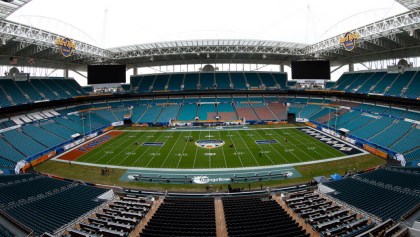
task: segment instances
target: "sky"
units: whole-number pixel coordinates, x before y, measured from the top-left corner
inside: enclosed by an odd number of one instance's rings
[[[214,0],[210,1],[192,0],[155,0],[151,1],[131,0],[74,0],[70,1],[56,0],[33,0],[11,15],[8,19],[44,29],[105,48],[144,43],[187,39],[230,38],[236,38],[287,41],[305,43],[313,43],[325,38],[340,34],[363,25],[407,10],[393,0],[353,0],[349,1],[337,0],[295,0],[291,1],[279,0]]]
[[[353,0],[349,1],[339,0],[295,0],[291,1],[279,0],[213,0],[209,1],[193,0],[155,0],[151,1],[137,0],[74,0],[70,1],[56,0],[33,0],[11,15],[7,19],[53,32],[103,48],[110,48],[128,45],[166,41],[196,39],[248,39],[269,40],[304,43],[311,44],[330,37],[350,31],[361,26],[408,10],[393,0]]]

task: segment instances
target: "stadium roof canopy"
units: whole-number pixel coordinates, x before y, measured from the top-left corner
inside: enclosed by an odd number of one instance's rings
[[[87,64],[104,63],[117,63],[126,64],[131,67],[189,64],[226,63],[279,64],[289,64],[291,60],[306,59],[330,59],[333,65],[340,65],[392,58],[413,57],[420,57],[420,11],[410,9],[410,11],[386,18],[348,31],[359,35],[354,50],[347,51],[339,41],[347,31],[313,44],[309,44],[275,41],[240,39],[186,40],[178,41],[147,43],[106,49],[73,39],[76,47],[71,56],[65,58],[60,52],[60,46],[55,45],[57,37],[63,39],[68,37],[34,27],[4,19],[0,19],[0,38],[2,42],[0,46],[0,65],[8,65],[10,56],[18,58],[19,66],[32,65],[35,61],[35,67],[66,68],[76,70],[85,70]],[[400,3],[410,8],[416,8],[415,1],[401,0]],[[16,9],[30,1],[15,0]],[[2,8],[0,13],[5,16],[10,15],[13,9],[9,7],[9,12]]]
[[[419,10],[420,8],[420,1],[418,0],[396,0],[396,2],[400,3],[402,5],[407,8],[411,10]]]
[[[19,9],[26,4],[32,0],[17,0],[13,1],[3,0],[4,1],[0,1],[0,19],[3,19],[7,17]]]

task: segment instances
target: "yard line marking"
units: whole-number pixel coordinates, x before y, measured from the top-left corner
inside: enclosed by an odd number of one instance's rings
[[[147,147],[141,155],[133,162],[131,166],[132,166],[138,162],[140,158],[141,159],[142,158],[144,154],[146,154],[149,149],[153,147],[150,146],[148,147]],[[160,133],[160,134],[155,140],[154,138],[154,142],[158,141],[160,138],[164,133]],[[145,141],[149,141],[149,139],[153,138],[151,137],[147,137],[150,138]],[[155,134],[159,131],[154,132],[156,133],[152,133]]]
[[[244,167],[242,160],[240,157],[240,155],[238,151],[237,150],[236,146],[234,145],[235,152],[238,157],[242,167]],[[232,136],[229,136],[232,143],[233,144],[234,144],[233,141]],[[228,131],[228,135],[231,135],[230,132],[231,131]]]
[[[299,149],[299,147],[293,143],[290,143],[296,148],[297,148],[306,155],[310,157],[313,160],[318,160],[316,159],[315,159],[310,155],[307,153],[306,153],[304,149]],[[290,138],[296,141],[300,144],[305,145],[305,144],[300,141],[301,140],[295,138],[295,136],[291,136],[287,137]],[[320,155],[320,156],[324,158],[322,159],[328,158],[325,155],[320,153],[315,150],[314,149],[315,153],[316,153]],[[303,133],[298,135],[300,139],[301,138],[304,139],[303,134]],[[292,132],[290,133],[296,134],[296,133],[292,131],[296,129],[290,130]],[[281,134],[279,134],[282,138],[283,138]],[[305,136],[307,135],[305,134],[304,134]],[[278,134],[276,131],[275,132]],[[307,139],[309,139],[308,137]]]
[[[108,160],[107,164],[110,164],[111,161],[116,158],[119,158],[119,154],[124,153],[122,152],[126,152],[126,150],[129,150],[133,148],[130,146],[126,146],[126,147],[121,150],[121,151],[114,155],[113,154],[113,158],[109,160]],[[126,140],[130,142],[130,145],[133,141],[130,139]],[[125,159],[124,160],[131,156],[132,155],[127,155]],[[137,147],[134,151],[130,151],[132,152],[136,151],[139,147]],[[143,133],[143,136],[139,136],[142,137],[145,135]],[[120,146],[118,148],[122,146],[120,144]],[[118,165],[122,163],[120,161],[120,163]],[[125,144],[124,142],[123,144]]]
[[[101,163],[101,161],[109,157],[107,156],[103,156],[102,151],[106,149],[107,147],[100,146],[101,149],[96,152],[98,153],[94,153],[88,158],[93,158],[97,156],[99,156],[99,158],[91,162],[97,163]],[[110,150],[113,152],[114,152],[112,156],[113,157],[111,160],[114,159],[116,155],[114,155],[115,151],[115,150],[119,149],[122,145],[127,143],[131,141],[128,139],[126,139],[126,136],[129,134],[123,134],[125,140],[120,140],[123,142],[117,141],[114,142],[116,143],[111,143],[114,145],[121,144],[117,146],[117,148]],[[102,162],[102,164],[109,164],[110,159],[105,161],[107,162]]]
[[[236,131],[243,142],[250,153],[252,157],[253,157],[256,162],[258,166],[260,166],[257,160],[253,154],[252,153],[248,146],[247,147],[246,143],[242,137],[239,133],[240,132]]]
[[[269,144],[272,149],[278,154],[288,163],[291,163],[289,162],[285,159],[284,158],[277,150],[277,149],[274,148],[272,144]],[[259,134],[257,130],[255,133],[264,140],[265,140],[265,136],[264,138],[260,133]],[[274,166],[275,164],[272,159],[271,159],[269,155],[267,155],[267,158],[271,161]],[[260,149],[261,152],[262,149],[260,144],[257,144]],[[248,131],[247,132],[248,134]]]
[[[290,152],[292,155],[300,161],[303,162],[294,152]],[[279,145],[282,146],[286,151],[287,149],[287,147],[280,142],[277,144],[281,144]],[[270,135],[270,137],[274,138],[273,135]],[[290,144],[294,146],[293,142],[292,144],[291,142]],[[274,132],[279,135],[275,130]],[[279,137],[283,138],[282,136]],[[288,163],[290,163],[289,161]]]
[[[147,163],[145,167],[149,167],[147,166],[151,163],[150,162],[154,160],[154,158],[158,156],[159,155],[155,155],[151,157],[153,158],[151,159],[150,159],[148,163]],[[164,146],[160,146],[156,153],[160,153],[159,152],[162,148]],[[168,142],[169,138],[168,136],[165,140],[165,143]],[[173,135],[173,133],[170,134]]]
[[[227,164],[226,157],[224,151],[224,147],[221,147],[223,156],[224,158],[225,166],[227,169]],[[220,131],[218,131],[219,135],[219,139],[222,140],[222,137]]]
[[[162,168],[166,161],[169,156],[170,155],[171,155],[173,150],[175,146],[177,146],[179,138],[182,136],[183,132],[180,133],[180,134],[171,148],[171,149],[167,154],[166,158],[164,160],[161,165],[161,169]]]
[[[296,129],[292,129],[294,130],[291,130],[292,135],[294,134],[298,134],[299,138],[306,139],[304,138],[308,139],[310,139],[305,137],[309,135],[307,135],[303,133],[297,133],[293,131]],[[305,144],[300,141],[301,140],[295,138],[295,136],[290,136],[290,138],[296,141],[300,144],[305,145]],[[315,148],[314,152],[321,156],[322,157],[324,158],[322,159],[329,158],[323,154],[319,153]],[[302,149],[300,149],[301,151],[312,158],[312,160],[316,160],[318,159],[313,159],[313,157],[311,156]],[[298,146],[294,144],[293,144],[297,149],[298,147]],[[317,141],[316,139],[311,137],[311,139],[315,139]],[[306,136],[303,136],[304,135]]]
[[[309,140],[309,137],[314,139],[318,142],[315,143],[314,141],[313,144],[315,145],[328,153],[333,156],[337,156],[335,154],[330,151],[330,149],[326,149],[326,147],[330,147],[329,148],[331,147],[329,146],[324,143],[320,141],[315,139],[316,138],[311,137],[308,135],[299,130],[295,129],[294,133],[299,134],[301,133],[306,135],[310,137],[303,136],[304,139]],[[344,155],[347,155],[343,153],[342,152],[337,150],[333,148],[335,150]],[[318,143],[322,143],[322,145],[320,144]],[[328,157],[323,157],[326,158]]]
[[[129,155],[127,155],[126,158],[125,158],[118,163],[118,165],[119,165],[124,162],[127,158],[132,157]],[[134,153],[135,152],[139,149],[141,148],[141,144],[137,145],[138,146],[134,149]],[[140,138],[145,137],[145,133],[143,133],[142,136],[138,137]],[[124,151],[127,149],[122,150]],[[147,142],[147,139],[146,140]]]
[[[197,157],[198,149],[199,149],[197,145],[196,150],[193,163],[193,169],[195,166],[196,159]],[[199,133],[198,140],[200,140],[201,134],[201,130]]]
[[[184,148],[181,154],[184,154],[185,152],[185,150],[187,146],[188,142],[185,142]],[[183,156],[181,155],[180,157],[176,168],[178,168]],[[191,130],[188,135],[189,136],[191,136],[192,132]]]

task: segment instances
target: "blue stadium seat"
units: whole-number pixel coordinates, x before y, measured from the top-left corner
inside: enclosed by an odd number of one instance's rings
[[[209,117],[210,113],[214,113],[212,114],[216,115],[216,108],[214,104],[201,104],[198,108],[198,116],[200,120],[207,120],[214,119],[214,117]]]
[[[23,132],[34,139],[42,144],[47,147],[53,147],[62,143],[66,141],[65,140],[41,128],[37,125],[29,124],[27,125],[22,127]]]
[[[231,86],[231,82],[229,73],[215,73],[215,78],[217,86],[217,89],[223,90],[224,89],[231,89],[230,84]]]
[[[391,87],[385,94],[387,96],[401,97],[402,89],[406,87],[416,73],[415,71],[406,71],[405,73],[400,75],[395,81]]]
[[[153,85],[153,91],[161,91],[166,90],[166,89],[170,76],[169,74],[165,74],[161,75],[157,75],[155,81]]]
[[[246,85],[246,81],[244,77],[244,74],[239,72],[231,72],[230,75],[234,90],[245,90],[247,89]]]
[[[273,77],[278,85],[280,86],[280,89],[286,90],[287,88],[287,74],[285,73],[272,73]]]
[[[386,117],[382,117],[377,119],[370,124],[370,126],[352,131],[351,134],[358,137],[365,139],[369,139],[373,136],[377,134],[385,129],[392,124],[394,120],[393,118]]]
[[[372,214],[384,220],[390,218],[397,221],[406,213],[420,203],[420,197],[414,193],[404,191],[404,186],[413,184],[418,186],[419,183],[418,176],[412,176],[413,182],[406,183],[406,178],[402,179],[389,179],[384,173],[377,175],[376,172],[382,172],[373,170],[374,174],[368,173],[360,176],[360,178],[348,178],[323,184],[335,190],[335,192],[330,193],[331,196],[347,203],[355,207]],[[384,186],[387,184],[392,184],[394,187]],[[370,178],[374,179],[375,182],[370,182]],[[395,188],[395,186],[399,186],[401,188]],[[392,175],[395,177],[399,175]],[[379,182],[383,184],[383,185],[377,183]]]
[[[184,121],[192,121],[196,117],[197,111],[197,106],[196,104],[192,104],[184,103],[180,109],[177,120]]]
[[[405,97],[415,99],[419,97],[420,97],[420,93],[418,88],[420,88],[420,74],[418,71],[413,78],[411,80],[407,86],[407,88],[402,95],[402,97]]]
[[[9,79],[2,79],[1,81],[0,79],[0,84],[4,91],[6,93],[11,97],[16,105],[23,104],[25,104],[29,102],[22,92],[18,87],[14,81],[15,80]]]
[[[161,123],[169,123],[169,120],[172,119],[176,119],[178,113],[180,109],[180,106],[178,105],[168,105],[170,106],[165,106],[156,121],[156,122]]]
[[[36,88],[33,87],[32,84],[27,81],[15,81],[16,85],[27,95],[28,95],[31,101],[38,101],[43,99],[43,98],[36,89]]]
[[[380,94],[384,94],[385,93],[387,88],[392,85],[397,78],[398,78],[399,74],[390,74],[388,73],[377,83],[371,92],[372,93]]]
[[[392,150],[396,151],[401,154],[414,149],[420,147],[419,139],[420,137],[420,128],[412,128],[406,135],[401,138],[394,144],[390,147]]]
[[[261,87],[261,81],[257,73],[247,72],[249,73],[244,73],[246,80],[249,85],[249,89],[256,89]]]
[[[63,88],[64,84],[57,82],[60,80],[56,79],[40,79],[49,89],[56,93],[57,93],[60,98],[61,99],[70,98],[73,96],[67,90]],[[62,80],[64,80],[63,78]]]
[[[352,80],[352,82],[346,87],[345,92],[352,93],[354,93],[359,90],[357,89],[372,77],[373,73],[360,73],[358,77]]]
[[[198,88],[199,78],[199,74],[197,73],[186,73],[184,79],[184,90],[197,90]]]
[[[58,124],[51,120],[52,121],[44,122],[46,123],[41,123],[40,126],[41,127],[51,133],[55,134],[55,135],[60,137],[67,141],[72,139],[72,135],[77,133],[77,132],[68,128],[62,126]]]
[[[275,89],[277,84],[273,77],[274,76],[270,73],[258,73],[259,77],[261,80],[262,84],[264,84],[265,88],[268,89]]]
[[[215,81],[215,77],[214,73],[201,73],[199,74],[200,78],[200,82],[199,80],[200,88],[202,90],[208,90],[216,88],[213,86],[216,84]]]
[[[384,77],[386,73],[384,72],[376,72],[366,80],[359,88],[356,92],[357,93],[364,94],[368,94],[371,90],[374,85],[379,81],[380,81],[382,77]]]
[[[177,91],[181,90],[181,85],[183,85],[184,79],[185,74],[172,74],[169,80],[168,85],[168,90],[173,91]]]
[[[398,139],[410,130],[413,124],[401,120],[399,121],[394,121],[394,124],[378,134],[369,140],[371,141],[382,146],[387,147],[388,147],[398,140]]]
[[[163,106],[151,106],[145,111],[143,115],[138,121],[138,123],[154,123],[160,114],[163,108]]]
[[[16,130],[11,130],[3,133],[4,139],[12,145],[18,150],[22,153],[29,157],[30,156],[37,154],[47,149],[47,147],[39,143],[25,134],[15,129]]]
[[[58,94],[57,93],[52,91],[42,80],[38,79],[31,79],[31,82],[30,82],[44,97],[49,100],[56,100],[60,98]]]
[[[146,92],[150,92],[153,88],[153,84],[156,77],[155,75],[145,75],[147,76],[143,76],[141,80],[139,85],[138,86],[138,92],[142,93]]]

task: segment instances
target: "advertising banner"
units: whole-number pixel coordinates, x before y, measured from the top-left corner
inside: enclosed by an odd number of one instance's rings
[[[366,144],[365,143],[363,147],[366,151],[370,151],[369,152],[377,155],[383,158],[387,159],[388,155],[387,153],[372,147]]]

